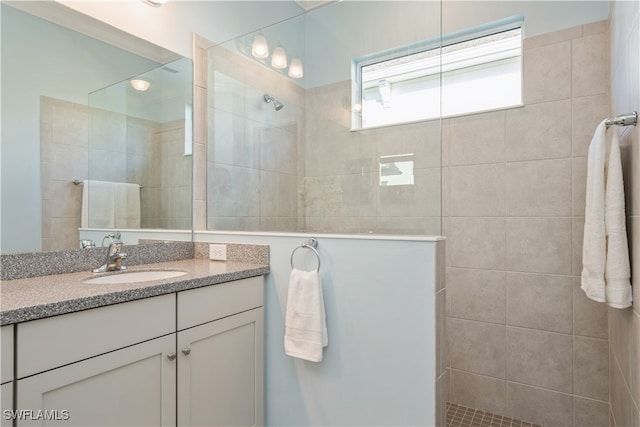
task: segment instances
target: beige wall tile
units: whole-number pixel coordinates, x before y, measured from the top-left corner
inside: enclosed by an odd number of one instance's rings
[[[507,325],[523,327],[555,332],[572,333],[572,283],[570,277],[506,272],[506,317]]]
[[[506,165],[506,190],[507,216],[571,216],[571,159],[557,159],[555,160],[547,160],[510,163]]]
[[[505,378],[505,326],[480,322],[457,319],[451,319],[450,347],[451,345],[451,368],[498,378]]]
[[[575,336],[573,344],[573,394],[604,401],[608,400],[609,394],[608,382],[609,368],[608,355],[609,351],[608,346],[608,341],[585,337]]]
[[[436,417],[436,427],[446,427],[446,409],[448,400],[447,397],[447,387],[448,389],[447,375],[443,375],[443,376],[436,380],[436,401],[435,405]]]
[[[635,427],[633,420],[635,408],[630,394],[628,391],[624,376],[619,367],[613,354],[610,354],[609,363],[609,383],[611,407],[616,426],[620,427],[627,426],[631,426]]]
[[[571,124],[569,120],[558,120],[559,117],[566,117],[571,108],[571,100],[563,100],[539,104],[527,105],[525,107],[507,110],[506,135],[506,160],[511,161],[570,157],[571,153]]]
[[[631,338],[630,347],[630,359],[633,363],[630,363],[629,384],[632,398],[635,402],[636,406],[640,408],[640,363],[637,362],[640,361],[640,315],[638,312],[634,312],[632,323],[629,333]]]
[[[506,256],[507,270],[515,271],[557,274],[571,274],[571,261],[572,251],[571,233],[572,224],[570,218],[507,218],[506,229]]]
[[[525,49],[523,53],[523,87],[524,101],[526,105],[537,103],[567,99],[571,98],[571,41],[551,44],[543,47]]]
[[[602,33],[573,40],[571,54],[572,62],[571,66],[572,72],[572,93],[574,97],[604,93],[608,92],[609,75],[608,66],[608,58],[607,35]]]
[[[573,333],[576,335],[607,339],[608,337],[608,310],[606,304],[596,302],[586,297],[580,286],[581,281],[579,277],[573,277],[573,319],[574,329]]]
[[[449,307],[449,316],[466,319],[480,321],[503,324],[505,323],[505,272],[486,270],[447,268],[447,300]]]
[[[623,309],[617,309],[609,308],[609,336],[610,348],[614,355],[617,364],[621,372],[624,376],[625,382],[629,382],[631,360],[630,360],[632,336],[630,334],[633,323],[633,311],[631,308]]]
[[[587,36],[604,33],[608,32],[609,23],[608,19],[603,21],[593,22],[595,23],[586,24],[582,26],[583,30],[583,34],[585,37]]]
[[[576,427],[609,427],[609,405],[607,401],[600,401],[574,396],[574,421],[573,425]]]
[[[587,156],[590,143],[598,124],[609,116],[609,103],[607,94],[600,94],[596,95],[586,96],[572,99],[572,113],[571,117],[572,125],[572,138],[573,156]]]
[[[583,26],[577,26],[570,28],[550,33],[540,35],[533,37],[528,37],[524,39],[523,45],[524,49],[531,49],[549,45],[571,40],[582,36]]]
[[[572,335],[562,334],[511,327],[507,327],[507,380],[537,386],[561,392],[571,393],[572,389]]]
[[[504,161],[504,154],[506,126],[506,111],[497,111],[450,119],[448,135],[449,161],[450,165],[463,165],[500,162]]]
[[[447,363],[446,362],[446,291],[443,289],[436,293],[436,322],[435,326],[436,330],[436,377],[438,377],[445,372]]]
[[[459,217],[474,216],[505,216],[505,164],[490,164],[484,165],[449,167],[450,215]]]
[[[587,165],[587,157],[572,157],[572,216],[584,216],[586,201],[586,187]]]
[[[513,418],[524,420],[533,423],[541,424],[547,427],[566,427],[572,425],[573,417],[573,399],[571,395],[513,383],[509,382],[507,385],[508,405],[506,414]]]
[[[580,276],[583,268],[582,263],[583,244],[584,230],[584,217],[577,217],[572,219],[572,270],[574,276]]]
[[[506,381],[494,378],[451,369],[449,385],[451,395],[450,400],[458,404],[480,410],[491,412],[495,414],[505,414],[506,410]]]
[[[497,270],[504,270],[505,266],[505,218],[455,218],[449,218],[447,237],[448,243],[449,266],[456,267],[475,268]]]

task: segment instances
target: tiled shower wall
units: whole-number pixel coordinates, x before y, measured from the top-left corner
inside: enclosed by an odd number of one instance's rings
[[[611,396],[611,426],[640,426],[640,126],[619,128],[625,178],[626,208],[628,217],[627,228],[632,256],[632,281],[634,296],[633,308],[623,310],[609,309],[610,336],[609,371],[609,385]],[[640,2],[611,2],[610,28],[611,70],[611,109],[613,114],[621,114],[640,110]]]
[[[42,194],[42,251],[79,248],[79,229],[81,221],[82,186],[76,186],[71,181],[89,179],[137,183],[141,185],[141,228],[191,228],[191,158],[184,156],[184,121],[169,122],[164,124],[104,111],[90,110],[87,106],[42,96],[41,144],[42,156],[41,170]],[[92,131],[92,145],[89,151],[89,135]],[[89,125],[90,111],[93,126]]]
[[[609,423],[608,346],[607,307],[587,300],[580,288],[582,230],[584,225],[584,199],[588,145],[598,123],[609,115],[608,39],[606,21],[526,39],[524,43],[524,107],[444,120],[443,125],[443,234],[447,236],[447,294],[449,349],[449,400],[455,403],[547,426],[605,426]]]

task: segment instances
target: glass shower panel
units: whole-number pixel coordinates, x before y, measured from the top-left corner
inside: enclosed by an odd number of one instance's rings
[[[183,58],[89,94],[89,175],[90,185],[87,221],[83,223],[83,227],[90,228],[123,229],[137,228],[146,229],[171,229],[190,230],[192,225],[192,63],[189,59]],[[136,191],[126,194],[126,213],[121,206],[114,206],[115,216],[108,215],[104,202],[98,199],[100,191],[96,181],[103,183],[125,183],[139,185],[139,200],[134,200]],[[139,201],[139,212],[136,206]]]
[[[381,54],[401,56],[414,51],[417,44],[440,45],[440,3],[427,1],[352,1],[348,0],[313,9],[300,16],[208,49],[207,227],[212,230],[441,235],[441,123],[440,118],[357,131],[361,108],[356,69],[357,60]],[[291,68],[277,68],[272,65],[277,47],[285,50],[289,66],[297,59],[303,70],[303,78],[291,77]],[[438,92],[435,97],[417,102],[440,107]],[[268,46],[268,55],[263,58],[256,57],[256,47]],[[266,102],[265,94],[277,102]]]

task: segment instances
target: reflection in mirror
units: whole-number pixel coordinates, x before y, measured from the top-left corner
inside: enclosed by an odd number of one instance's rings
[[[57,2],[3,2],[1,6],[2,56],[2,180],[1,253],[8,253],[79,248],[83,186],[73,184],[74,180],[111,180],[122,183],[133,183],[149,187],[146,196],[142,188],[140,195],[140,227],[191,229],[190,208],[172,211],[166,218],[144,213],[142,206],[151,204],[159,213],[159,206],[190,198],[191,174],[190,158],[185,151],[190,135],[191,73],[190,60],[177,60],[179,56],[73,11]],[[155,83],[140,97],[134,97],[134,89],[116,94],[115,83],[146,75]],[[92,110],[122,115],[118,124],[98,124]],[[90,132],[95,134],[101,125],[112,139],[90,142]],[[169,177],[153,172],[166,167],[170,162],[173,169]],[[162,157],[161,147],[171,150],[177,158]],[[89,93],[103,104],[89,106]],[[94,29],[102,34],[99,39],[87,36]],[[84,35],[65,26],[73,24],[74,28],[85,28]],[[168,140],[176,141],[176,147],[168,147]],[[101,40],[118,40],[117,46]],[[180,107],[169,107],[171,99]],[[149,124],[149,128],[140,127],[140,123]],[[141,134],[147,139],[140,143]],[[112,108],[116,103],[120,109]]]
[[[190,229],[192,212],[191,194],[192,172],[192,86],[191,82],[192,68],[191,61],[183,58],[92,93],[89,97],[89,181],[84,182],[81,222],[83,228],[121,229]]]

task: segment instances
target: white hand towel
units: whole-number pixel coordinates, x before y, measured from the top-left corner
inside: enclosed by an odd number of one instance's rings
[[[123,183],[115,183],[115,228],[122,229],[140,229],[140,218],[141,214],[140,207],[140,186],[137,184]]]
[[[113,229],[115,225],[114,217],[115,207],[115,187],[112,182],[89,180],[83,180],[83,187],[82,205],[81,216],[81,228],[106,228]]]
[[[596,129],[588,151],[585,217],[583,248],[583,269],[581,275],[581,288],[590,299],[600,302],[606,302],[605,287],[606,236],[605,223],[605,170],[607,126],[603,120]]]
[[[632,306],[632,290],[630,280],[630,266],[626,226],[624,189],[620,150],[618,136],[618,130],[614,128],[610,130],[612,134],[609,158],[607,166],[607,172],[605,196],[605,224],[607,240],[607,251],[605,272],[606,292],[606,301],[609,306],[616,308],[626,308]]]
[[[314,362],[320,362],[323,358],[323,347],[328,345],[325,310],[323,298],[322,286],[319,273],[315,271],[303,271],[295,269],[291,271],[286,312],[284,345],[286,355]]]

